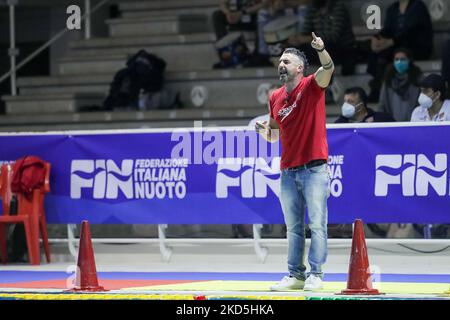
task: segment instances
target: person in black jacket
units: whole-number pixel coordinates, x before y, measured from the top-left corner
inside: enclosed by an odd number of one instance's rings
[[[346,90],[344,97],[344,103],[342,107],[342,112],[340,116],[335,121],[335,123],[358,123],[383,122],[396,122],[389,114],[382,112],[376,112],[367,106],[368,98],[366,92],[360,87],[354,87]]]
[[[369,102],[378,102],[382,79],[385,72],[386,67],[392,60],[392,56],[395,49],[401,47],[408,49],[413,53],[414,60],[425,60],[430,58],[433,46],[433,32],[431,18],[427,8],[422,0],[399,0],[391,5],[387,10],[385,21],[383,28],[379,33],[372,38],[371,45],[372,51],[369,56],[367,72],[374,77],[370,82],[371,91],[369,95]]]

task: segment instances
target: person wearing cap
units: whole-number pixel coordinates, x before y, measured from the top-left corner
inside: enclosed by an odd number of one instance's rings
[[[344,97],[344,103],[341,109],[341,114],[335,121],[335,123],[359,123],[382,122],[393,122],[395,121],[392,116],[386,113],[382,112],[376,112],[367,106],[367,102],[368,98],[366,93],[363,88],[359,87],[353,87],[346,89]]]
[[[445,100],[446,86],[445,80],[441,75],[435,74],[431,74],[424,79],[420,84],[421,92],[418,100],[419,106],[414,109],[411,118],[411,122],[442,121],[450,121],[450,100]]]

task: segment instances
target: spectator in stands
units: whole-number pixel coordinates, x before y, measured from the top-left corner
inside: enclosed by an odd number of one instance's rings
[[[305,21],[302,32],[291,36],[289,40],[289,44],[300,49],[313,58],[310,62],[314,65],[320,64],[315,54],[312,54],[309,44],[312,39],[311,34],[313,31],[327,43],[327,49],[333,57],[336,63],[342,65],[342,69],[341,73],[344,75],[354,74],[356,53],[355,48],[355,40],[350,15],[343,0],[314,0],[306,13]]]
[[[415,108],[412,114],[411,119],[412,122],[428,122],[432,121],[435,122],[450,121],[450,100],[446,100],[446,94],[447,90],[445,81],[443,77],[437,74],[432,74],[423,79],[423,80],[420,84],[421,93],[418,100],[419,106]],[[447,237],[450,225],[446,224],[438,224],[432,226],[432,230],[429,231],[435,236],[440,237]],[[420,232],[427,232],[422,228],[426,228],[429,226],[418,225],[414,225],[415,229]]]
[[[368,98],[366,92],[360,87],[355,87],[349,88],[345,91],[344,99],[344,103],[341,110],[342,114],[335,121],[335,123],[358,123],[383,122],[392,122],[396,121],[388,114],[383,112],[376,112],[367,106]]]
[[[369,83],[371,90],[369,97],[369,102],[374,102],[378,101],[383,77],[386,67],[392,60],[392,56],[395,49],[401,47],[409,49],[413,54],[414,60],[424,60],[429,58],[432,52],[433,42],[433,33],[430,15],[426,6],[422,0],[399,0],[392,4],[387,10],[386,16],[383,28],[379,33],[372,38],[371,47],[372,51],[369,56],[368,67],[367,72],[374,77]]]
[[[450,39],[447,39],[443,45],[442,50],[442,75],[445,81],[446,81],[447,89],[449,89],[450,87]],[[447,96],[449,96],[450,92],[447,92]]]
[[[410,119],[414,122],[424,121],[450,121],[450,100],[445,100],[447,90],[445,81],[443,77],[437,74],[431,74],[424,79],[420,84],[421,93],[418,99],[419,106],[415,108]]]
[[[231,31],[254,31],[256,34],[256,23],[257,11],[262,8],[267,0],[220,0],[220,9],[214,12],[212,18],[213,26],[217,41],[218,41],[227,35]],[[219,63],[215,63],[212,68],[224,68],[223,64]]]
[[[298,20],[297,29],[299,32],[303,30],[304,21],[307,13],[309,0],[263,0],[263,7],[258,12],[257,17],[258,45],[254,56],[249,62],[248,66],[273,65],[270,61],[270,56],[278,53],[272,53],[264,38],[264,27],[269,23],[277,19],[283,19],[283,17],[296,16]]]
[[[388,114],[383,112],[376,112],[367,106],[368,98],[366,93],[362,87],[354,87],[346,89],[344,97],[344,103],[342,107],[341,115],[335,120],[335,123],[360,123],[383,122],[392,122],[396,121]],[[348,224],[340,224],[336,225],[329,225],[330,237],[352,238],[352,225]],[[386,225],[371,224],[367,224],[367,227],[375,234],[382,237],[386,236]]]
[[[410,121],[412,112],[415,106],[420,93],[419,82],[422,76],[422,72],[420,68],[414,64],[412,54],[408,49],[401,48],[396,50],[395,49],[393,63],[387,67],[386,73],[380,96],[380,110],[389,114],[397,121]]]
[[[263,6],[263,2],[268,0],[220,0],[220,10],[215,11],[212,17],[216,40],[220,40],[232,30],[247,30],[252,31],[256,30],[256,13]]]

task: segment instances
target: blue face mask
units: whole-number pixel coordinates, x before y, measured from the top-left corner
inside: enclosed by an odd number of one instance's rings
[[[404,74],[408,71],[409,67],[409,60],[397,60],[395,61],[394,62],[394,66],[396,70],[399,74]]]

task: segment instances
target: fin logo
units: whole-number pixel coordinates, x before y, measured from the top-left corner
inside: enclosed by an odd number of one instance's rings
[[[440,153],[435,155],[433,161],[423,154],[387,155],[377,155],[376,160],[375,189],[375,196],[386,197],[389,191],[389,186],[396,185],[401,185],[402,195],[406,197],[415,196],[428,196],[431,186],[435,193],[440,196],[444,196],[448,194],[448,183],[449,185],[447,170],[448,165],[447,158],[447,154]]]
[[[218,162],[216,180],[216,198],[228,198],[230,188],[240,188],[240,193],[243,198],[265,198],[269,187],[279,198],[280,192],[280,186],[279,182],[280,170],[280,157],[273,157],[270,166],[264,158],[220,158]]]
[[[82,194],[82,189],[92,189],[92,199],[118,199],[120,190],[126,199],[133,199],[133,181],[132,174],[134,161],[129,159],[122,160],[121,164],[119,167],[114,160],[107,160],[73,160],[71,163],[71,173],[70,194],[72,199],[80,199]]]

